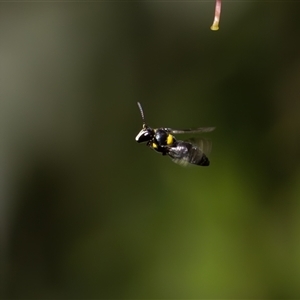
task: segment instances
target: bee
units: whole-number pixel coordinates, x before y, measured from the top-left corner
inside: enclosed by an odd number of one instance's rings
[[[137,102],[141,115],[143,122],[143,128],[138,134],[135,139],[139,143],[146,143],[146,145],[157,152],[170,157],[174,162],[185,166],[186,165],[191,164],[201,166],[209,166],[210,162],[208,158],[204,152],[204,148],[210,148],[211,144],[207,140],[201,139],[193,139],[182,141],[175,138],[174,134],[183,134],[187,133],[192,134],[214,131],[215,127],[208,127],[192,129],[186,129],[180,130],[168,128],[160,128],[154,129],[145,124],[145,120],[144,113],[141,104]]]

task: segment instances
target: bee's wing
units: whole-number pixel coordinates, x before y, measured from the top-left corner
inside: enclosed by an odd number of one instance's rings
[[[197,128],[191,129],[193,128],[187,129],[178,129],[166,128],[170,133],[175,134],[193,133],[197,133],[210,132],[214,130],[216,128],[214,127],[203,127],[201,128]]]
[[[189,161],[190,156],[189,153],[193,145],[188,142],[181,141],[177,143],[175,144],[177,145],[168,147],[168,154],[172,161],[182,166],[186,166],[190,164]]]
[[[190,164],[188,160],[184,158],[182,159],[177,159],[171,158],[173,162],[184,167],[191,166],[193,165],[191,164]]]
[[[200,149],[204,154],[208,156],[211,153],[212,149],[212,141],[210,139],[200,138],[192,138],[185,140],[185,141],[189,142]]]

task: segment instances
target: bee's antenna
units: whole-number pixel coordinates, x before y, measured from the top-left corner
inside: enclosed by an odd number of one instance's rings
[[[137,104],[139,108],[144,125],[145,123],[144,113],[141,105],[138,101]]]

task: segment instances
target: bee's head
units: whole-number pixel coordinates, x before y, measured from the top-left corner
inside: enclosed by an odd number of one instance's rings
[[[154,136],[154,130],[145,124],[144,113],[141,105],[138,101],[137,103],[142,117],[143,123],[143,128],[138,134],[135,139],[138,143],[147,142],[151,140]]]
[[[154,130],[146,125],[144,124],[143,123],[143,128],[138,134],[135,139],[138,143],[147,142],[151,140],[154,136]]]

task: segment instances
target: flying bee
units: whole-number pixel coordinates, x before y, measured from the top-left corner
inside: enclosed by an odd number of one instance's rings
[[[180,130],[168,128],[160,128],[154,129],[145,124],[145,120],[144,113],[141,104],[137,102],[141,115],[143,122],[143,128],[138,134],[135,139],[139,143],[145,142],[147,146],[154,150],[163,155],[167,155],[176,163],[183,165],[192,164],[202,166],[209,166],[210,163],[209,160],[204,152],[206,149],[210,148],[211,144],[207,140],[201,139],[193,139],[182,141],[175,138],[174,134],[183,134],[187,133],[192,134],[214,131],[215,127],[208,127],[192,129],[188,129]]]

